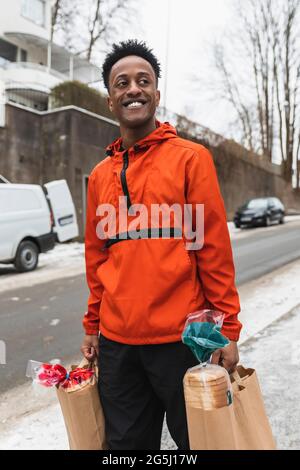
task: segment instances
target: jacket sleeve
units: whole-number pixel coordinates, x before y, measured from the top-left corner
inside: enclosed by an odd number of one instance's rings
[[[85,252],[86,278],[90,293],[88,300],[87,310],[83,319],[83,325],[86,335],[97,335],[99,332],[99,324],[100,320],[99,315],[100,306],[103,292],[103,286],[100,282],[97,276],[97,269],[107,258],[107,254],[100,250],[104,245],[104,241],[98,238],[96,231],[97,224],[100,219],[96,215],[97,205],[94,176],[92,171],[88,181],[87,198],[86,229],[85,227]]]
[[[215,168],[211,154],[205,147],[199,146],[199,151],[195,153],[187,168],[186,183],[186,201],[193,206],[193,229],[195,218],[195,204],[204,204],[204,243],[201,249],[195,251],[198,273],[208,307],[225,313],[222,332],[230,340],[237,341],[242,326],[237,317],[240,310],[239,298],[235,284],[235,271],[224,203],[219,186]]]

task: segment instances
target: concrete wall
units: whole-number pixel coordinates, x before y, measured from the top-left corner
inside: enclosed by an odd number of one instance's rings
[[[0,173],[13,183],[24,183],[41,184],[58,179],[67,179],[77,211],[80,234],[82,239],[84,231],[85,205],[85,189],[86,179],[95,165],[105,157],[105,147],[119,135],[119,128],[117,124],[107,119],[99,117],[72,107],[56,111],[41,113],[15,105],[6,104],[6,126],[0,129]]]
[[[234,211],[248,199],[253,197],[274,196],[280,198],[289,212],[300,212],[300,194],[292,190],[290,186],[281,176],[281,166],[273,164],[264,159],[252,154],[237,144],[228,142],[223,144],[216,148],[211,148],[213,155],[227,211],[228,218],[230,219],[234,216]]]
[[[11,104],[6,104],[6,126],[0,129],[0,173],[13,183],[33,183],[42,184],[49,181],[65,178],[67,180],[76,206],[81,238],[82,239],[84,231],[85,203],[86,180],[93,167],[105,157],[105,147],[119,135],[119,128],[113,121],[73,107],[41,113]],[[236,208],[251,197],[271,195],[282,199],[287,209],[300,211],[300,195],[297,196],[280,176],[280,167],[269,163],[262,158],[251,154],[238,144],[222,140],[223,142],[215,146],[203,141],[204,145],[209,146],[213,154],[229,220]]]

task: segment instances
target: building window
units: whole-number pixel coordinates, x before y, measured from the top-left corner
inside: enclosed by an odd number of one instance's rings
[[[22,0],[21,14],[28,19],[29,19],[35,23],[40,26],[44,26],[45,24],[45,1],[43,0]]]
[[[17,58],[17,47],[14,45],[2,39],[0,39],[0,66],[10,62],[15,62]]]

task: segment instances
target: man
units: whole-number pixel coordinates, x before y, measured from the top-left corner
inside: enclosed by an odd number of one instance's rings
[[[99,390],[104,412],[108,445],[111,450],[159,449],[164,415],[171,435],[180,450],[189,448],[182,380],[187,369],[197,364],[197,360],[181,339],[187,315],[203,308],[210,308],[223,312],[225,317],[222,331],[230,341],[229,346],[213,354],[213,362],[221,364],[229,371],[234,370],[238,360],[237,342],[241,326],[236,316],[240,309],[238,296],[234,282],[234,268],[224,206],[212,158],[208,150],[201,145],[179,138],[170,123],[161,123],[154,117],[161,96],[157,86],[161,68],[156,58],[143,42],[131,40],[113,46],[112,52],[107,55],[103,67],[103,79],[108,92],[108,106],[120,124],[121,137],[107,147],[107,158],[94,167],[89,179],[85,243],[87,280],[90,291],[87,310],[83,322],[86,334],[81,349],[88,361],[98,356],[100,373]],[[176,221],[171,222],[170,235],[167,239],[160,223],[154,237],[150,232],[152,220],[140,221],[138,238],[130,237],[130,230],[116,228],[114,235],[103,240],[99,207],[110,204],[116,211],[117,223],[121,218],[118,200],[126,197],[125,211],[129,221],[133,221],[132,209],[137,203],[150,210],[154,204],[191,204],[193,216],[197,204],[204,204],[204,244],[201,249],[187,250],[183,238],[176,236]]]

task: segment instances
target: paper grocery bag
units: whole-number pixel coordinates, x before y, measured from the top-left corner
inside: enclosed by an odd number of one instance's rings
[[[238,366],[237,370],[231,377],[233,392],[233,402],[227,406],[209,410],[203,408],[200,400],[198,405],[195,399],[195,394],[191,394],[189,388],[191,382],[189,380],[190,368],[186,373],[184,379],[184,388],[190,446],[190,450],[274,450],[276,446],[265,410],[263,400],[256,373],[254,369],[246,369],[242,366]],[[193,400],[189,399],[193,395]]]
[[[69,442],[70,450],[102,450],[107,449],[105,437],[105,424],[104,417],[97,387],[97,376],[95,375],[88,382],[74,387],[65,389],[61,387],[57,388],[57,394],[63,415]],[[78,366],[83,368],[83,362]]]

